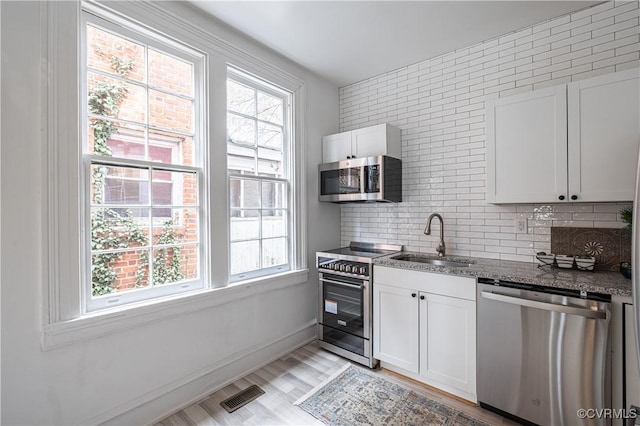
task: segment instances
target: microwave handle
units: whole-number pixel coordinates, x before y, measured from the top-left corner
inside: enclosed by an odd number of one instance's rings
[[[366,173],[366,169],[367,169],[365,165],[361,165],[363,166],[360,166],[360,177],[361,175],[360,182],[360,193],[362,194],[366,194],[368,176],[367,178]]]

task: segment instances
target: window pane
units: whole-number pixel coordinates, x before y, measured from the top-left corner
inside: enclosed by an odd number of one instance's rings
[[[118,36],[90,25],[87,25],[87,55],[88,67],[121,76],[138,81],[144,81],[144,46],[130,41]]]
[[[254,117],[256,116],[255,94],[255,90],[231,80],[227,80],[227,106],[229,110]]]
[[[176,204],[173,198],[174,186],[174,178],[180,181],[180,175],[183,174],[169,171],[162,171],[154,170],[152,173],[152,205],[169,205]]]
[[[256,135],[255,122],[254,120],[242,117],[232,114],[228,114],[227,119],[227,130],[229,141],[238,144],[253,146],[256,144]]]
[[[171,92],[189,96],[193,95],[193,68],[192,64],[160,52],[150,48],[148,52],[149,64],[149,85],[159,87]]]
[[[231,190],[230,199],[232,208],[260,208],[260,182],[256,180],[243,179],[239,178],[231,178]]]
[[[258,107],[257,115],[259,119],[282,125],[283,123],[283,98],[278,98],[259,91],[257,95]]]
[[[144,127],[122,123],[108,119],[91,118],[88,125],[87,151],[92,154],[131,159],[144,159],[145,130]]]
[[[260,122],[258,125],[258,146],[265,147],[280,151],[282,150],[283,141],[283,137],[281,127],[275,126]]]
[[[149,132],[149,155],[151,161],[167,164],[169,163],[181,165],[194,165],[194,143],[192,137],[170,132],[151,129]]]
[[[260,212],[257,210],[232,210],[230,222],[230,241],[236,241],[260,238]]]
[[[198,189],[197,176],[195,173],[158,170],[154,169],[152,173],[153,184],[152,191],[154,205],[196,205],[198,201]]]
[[[153,249],[153,285],[159,285],[168,284],[182,281],[186,279],[192,279],[197,277],[197,267],[193,266],[197,264],[197,246],[186,246],[170,246]]]
[[[262,267],[265,268],[285,264],[287,263],[287,238],[275,238],[273,239],[262,239]]]
[[[286,211],[280,210],[269,210],[263,211],[262,218],[262,237],[265,238],[286,236],[287,232]]]
[[[123,292],[148,286],[149,266],[149,250],[145,249],[143,250],[131,250],[114,253],[100,253],[92,255],[92,296],[97,296]]]
[[[284,98],[268,93],[279,89],[265,82],[255,81],[249,78],[241,82],[234,80],[236,72],[231,70],[227,82],[227,130],[228,136],[227,153],[230,199],[230,273],[237,279],[246,278],[245,273],[288,263],[288,225],[290,212],[286,210],[289,193],[288,182],[272,180],[286,178],[289,174],[285,167],[289,166],[286,154],[289,141],[283,129],[287,105]],[[259,256],[257,260],[249,256]]]
[[[149,221],[148,214],[148,209],[138,208],[92,208],[91,213],[91,250],[94,251],[146,246],[148,243]]]
[[[284,205],[285,193],[285,184],[281,182],[276,182],[262,181],[262,209],[279,208],[287,207]]]
[[[153,245],[166,244],[180,244],[188,242],[198,242],[198,213],[196,208],[155,208],[152,209],[153,215]]]
[[[88,112],[91,114],[110,117],[116,117],[140,123],[145,123],[146,119],[146,92],[142,87],[119,80],[94,73],[88,71]]]
[[[259,269],[260,253],[260,245],[259,241],[245,241],[241,242],[234,242],[230,244],[230,273],[233,275],[255,270]]]
[[[263,148],[258,148],[258,173],[260,176],[279,177],[284,177],[283,153],[269,149]]]
[[[241,147],[236,145],[228,145],[229,152],[228,159],[228,170],[236,170],[236,173],[241,171],[247,174],[255,175],[256,169],[255,150],[250,148]]]
[[[193,130],[193,101],[162,92],[151,90],[149,92],[149,105],[150,117],[149,124],[153,126],[169,129],[181,131],[189,133]]]
[[[97,204],[109,203],[110,204],[148,204],[148,170],[134,167],[117,167],[113,166],[91,165],[91,197],[92,203]]]

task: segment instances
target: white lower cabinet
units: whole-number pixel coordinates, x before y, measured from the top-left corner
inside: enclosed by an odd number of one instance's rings
[[[384,367],[470,401],[477,402],[476,389],[476,279],[420,271],[374,266],[373,300],[373,324],[374,356],[381,361]]]
[[[419,350],[418,327],[418,314],[417,291],[408,289],[374,283],[374,303],[373,312],[374,324],[373,329],[374,333],[374,357],[380,360],[388,362],[403,369],[417,373],[419,368],[418,359]]]
[[[430,383],[445,385],[453,389],[462,391],[461,393],[451,392],[467,398],[471,397],[475,400],[476,388],[475,383],[476,347],[476,305],[475,301],[466,300],[420,292],[419,312],[420,330],[420,343],[419,374],[427,379]]]

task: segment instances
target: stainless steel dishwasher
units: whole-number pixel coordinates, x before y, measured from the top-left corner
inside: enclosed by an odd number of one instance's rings
[[[478,278],[477,381],[478,400],[481,406],[524,423],[544,425],[608,425],[610,420],[581,418],[579,410],[611,408],[609,342],[610,296],[570,290],[564,290],[490,279]]]

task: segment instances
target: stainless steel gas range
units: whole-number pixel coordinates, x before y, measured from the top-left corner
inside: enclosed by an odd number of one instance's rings
[[[372,264],[374,258],[402,251],[403,247],[399,245],[351,242],[350,246],[316,253],[316,260],[319,276],[319,305],[318,320],[319,346],[344,357],[372,368],[379,362],[373,356],[372,333],[372,295],[371,286],[373,269]]]

